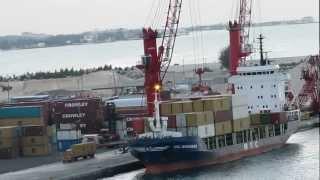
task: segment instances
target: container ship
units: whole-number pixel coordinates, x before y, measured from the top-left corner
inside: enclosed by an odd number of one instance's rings
[[[250,1],[241,0],[239,20],[229,22],[230,43],[229,52],[229,62],[228,95],[191,95],[184,98],[167,100],[161,99],[161,85],[171,59],[181,10],[181,0],[174,0],[169,6],[168,16],[161,46],[157,49],[156,40],[158,33],[151,28],[143,29],[144,50],[145,54],[142,59],[142,66],[145,72],[145,90],[149,116],[146,121],[149,131],[130,141],[129,145],[131,154],[143,163],[147,173],[155,174],[200,167],[236,160],[248,156],[256,155],[283,146],[289,138],[298,128],[300,120],[300,110],[290,104],[290,75],[280,70],[279,65],[270,63],[264,56],[262,40],[263,36],[259,35],[260,49],[260,61],[247,62],[245,58],[252,53],[248,42],[250,19]],[[204,86],[199,83],[199,89]]]
[[[286,92],[288,89],[289,75],[279,71],[279,65],[254,65],[256,66],[238,67],[238,75],[231,76],[228,81],[232,84],[234,94],[230,95],[221,95],[202,97],[194,97],[190,99],[174,101],[155,102],[156,109],[155,118],[149,118],[149,122],[150,132],[140,135],[138,139],[131,141],[130,146],[132,155],[142,161],[146,168],[146,173],[159,173],[185,169],[227,162],[245,157],[262,153],[283,146],[291,135],[297,130],[300,120],[300,111],[297,109],[291,109],[287,106],[286,97]]]

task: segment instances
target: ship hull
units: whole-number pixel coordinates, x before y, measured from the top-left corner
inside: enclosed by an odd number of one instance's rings
[[[146,163],[144,164],[146,168],[146,173],[151,174],[157,174],[170,172],[189,169],[197,168],[207,166],[218,164],[220,164],[232,161],[238,160],[245,157],[250,156],[258,155],[272,150],[277,148],[281,148],[285,143],[282,143],[278,144],[274,144],[261,147],[248,150],[244,150],[236,153],[228,154],[221,156],[222,157],[209,158],[210,156],[206,155],[207,157],[206,159],[185,161],[175,162],[164,164],[158,163],[160,164]],[[192,154],[193,157],[196,154]]]
[[[257,155],[266,152],[282,147],[293,133],[297,130],[300,121],[292,121],[288,123],[288,130],[282,135],[270,137],[244,143],[236,144],[209,150],[205,148],[200,138],[196,137],[187,137],[152,140],[138,140],[130,144],[132,155],[139,159],[144,165],[148,174],[156,174],[200,167],[223,163],[240,159],[244,157]]]

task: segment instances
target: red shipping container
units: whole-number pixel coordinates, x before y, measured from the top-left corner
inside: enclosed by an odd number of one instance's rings
[[[103,112],[104,108],[101,99],[93,98],[87,98],[85,99],[78,99],[60,100],[54,102],[52,107],[53,121],[58,124],[61,123],[65,123],[84,124],[85,126],[82,125],[83,132],[90,133],[98,132],[102,127],[103,122],[104,118]]]
[[[52,109],[52,112],[56,113],[71,112],[94,112],[98,109],[102,109],[103,107],[102,101],[99,99],[73,99],[71,100],[55,101]]]
[[[127,121],[127,129],[129,128],[133,129],[131,130],[137,134],[141,134],[144,133],[145,124],[144,123],[145,119],[142,117],[138,117],[136,118],[129,118]]]
[[[286,113],[284,112],[280,112],[278,113],[271,113],[271,120],[273,124],[276,124],[288,122],[287,121]]]
[[[167,128],[177,128],[176,117],[175,115],[171,115],[166,117],[168,117],[167,125]]]
[[[214,118],[215,122],[220,122],[229,121],[233,119],[233,116],[232,111],[228,110],[226,111],[218,111],[214,113]]]

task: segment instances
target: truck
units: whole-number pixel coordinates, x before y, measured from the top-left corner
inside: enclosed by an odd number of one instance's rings
[[[87,143],[85,143],[75,144],[71,146],[71,148],[66,150],[63,155],[63,163],[71,162],[76,161],[80,158],[87,159],[88,157],[90,158],[94,158],[96,151],[96,144],[91,142]]]

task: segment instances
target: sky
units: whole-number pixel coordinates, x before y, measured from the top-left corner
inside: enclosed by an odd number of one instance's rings
[[[164,24],[163,20],[152,21],[157,8],[159,3],[166,4],[169,0],[0,0],[0,35],[19,34],[23,32],[43,33],[52,34],[61,34],[76,33],[98,29],[131,28],[139,28],[153,24]],[[319,0],[254,0],[254,20],[257,22],[263,21],[295,19],[307,16],[312,16],[317,19],[319,18]],[[188,26],[192,24],[207,24],[226,23],[232,16],[236,10],[236,0],[184,0],[183,3],[181,22],[182,26]],[[166,17],[163,10],[161,17]]]

